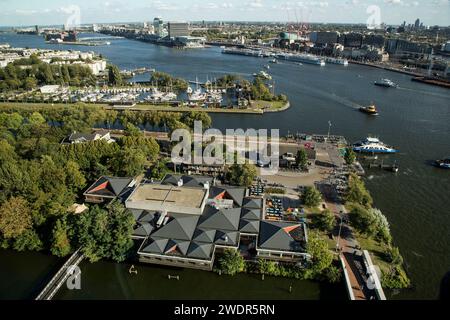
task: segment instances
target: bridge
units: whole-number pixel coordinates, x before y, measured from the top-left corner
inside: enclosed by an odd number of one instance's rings
[[[84,258],[84,254],[81,252],[81,248],[80,248],[74,252],[48,283],[36,298],[35,300],[51,300],[72,273],[70,272],[69,267],[78,266]]]

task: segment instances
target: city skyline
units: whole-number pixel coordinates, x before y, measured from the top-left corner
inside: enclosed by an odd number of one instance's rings
[[[85,0],[71,1],[63,1],[45,0],[38,3],[27,1],[19,3],[9,0],[0,0],[3,9],[0,15],[1,26],[61,25],[76,14],[80,24],[124,22],[150,21],[156,16],[160,16],[167,21],[173,20],[196,21],[263,21],[319,23],[366,23],[373,13],[373,6],[378,6],[380,21],[387,24],[400,24],[404,21],[413,24],[418,17],[426,25],[449,25],[450,0],[434,0],[430,1],[418,0],[339,0],[315,1],[231,0],[220,1],[216,0],[201,1],[197,0],[190,0],[148,1],[138,0],[131,3],[122,0],[100,1],[89,1]]]

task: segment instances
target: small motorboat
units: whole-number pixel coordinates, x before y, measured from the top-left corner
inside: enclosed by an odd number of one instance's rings
[[[378,115],[378,112],[375,105],[370,105],[366,107],[360,107],[359,110],[360,111],[367,114],[372,115]]]
[[[384,78],[379,81],[375,81],[374,84],[378,86],[387,87],[397,88],[398,86],[398,85],[389,79],[386,79]]]
[[[450,157],[440,160],[436,160],[435,162],[435,165],[440,168],[446,169],[450,169]]]

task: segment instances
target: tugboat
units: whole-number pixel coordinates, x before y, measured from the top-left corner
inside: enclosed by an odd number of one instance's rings
[[[378,112],[375,106],[376,105],[369,105],[371,106],[364,107],[360,107],[359,110],[360,111],[367,114],[372,115],[378,115]]]
[[[367,138],[361,141],[357,142],[353,144],[353,149],[355,152],[368,153],[394,153],[398,152],[397,150],[392,147],[387,145],[382,142],[377,138],[367,137]]]
[[[394,88],[397,88],[398,86],[398,85],[389,79],[384,78],[379,81],[375,81],[374,83],[375,85],[390,88],[390,87]]]
[[[448,157],[446,158],[441,160],[437,160],[435,161],[435,165],[440,168],[446,169],[450,169],[450,157]]]

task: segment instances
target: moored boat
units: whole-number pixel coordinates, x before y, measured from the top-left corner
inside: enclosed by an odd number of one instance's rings
[[[353,150],[357,152],[366,153],[394,153],[398,152],[396,149],[382,142],[377,138],[369,137],[365,139],[357,142],[353,144]]]

